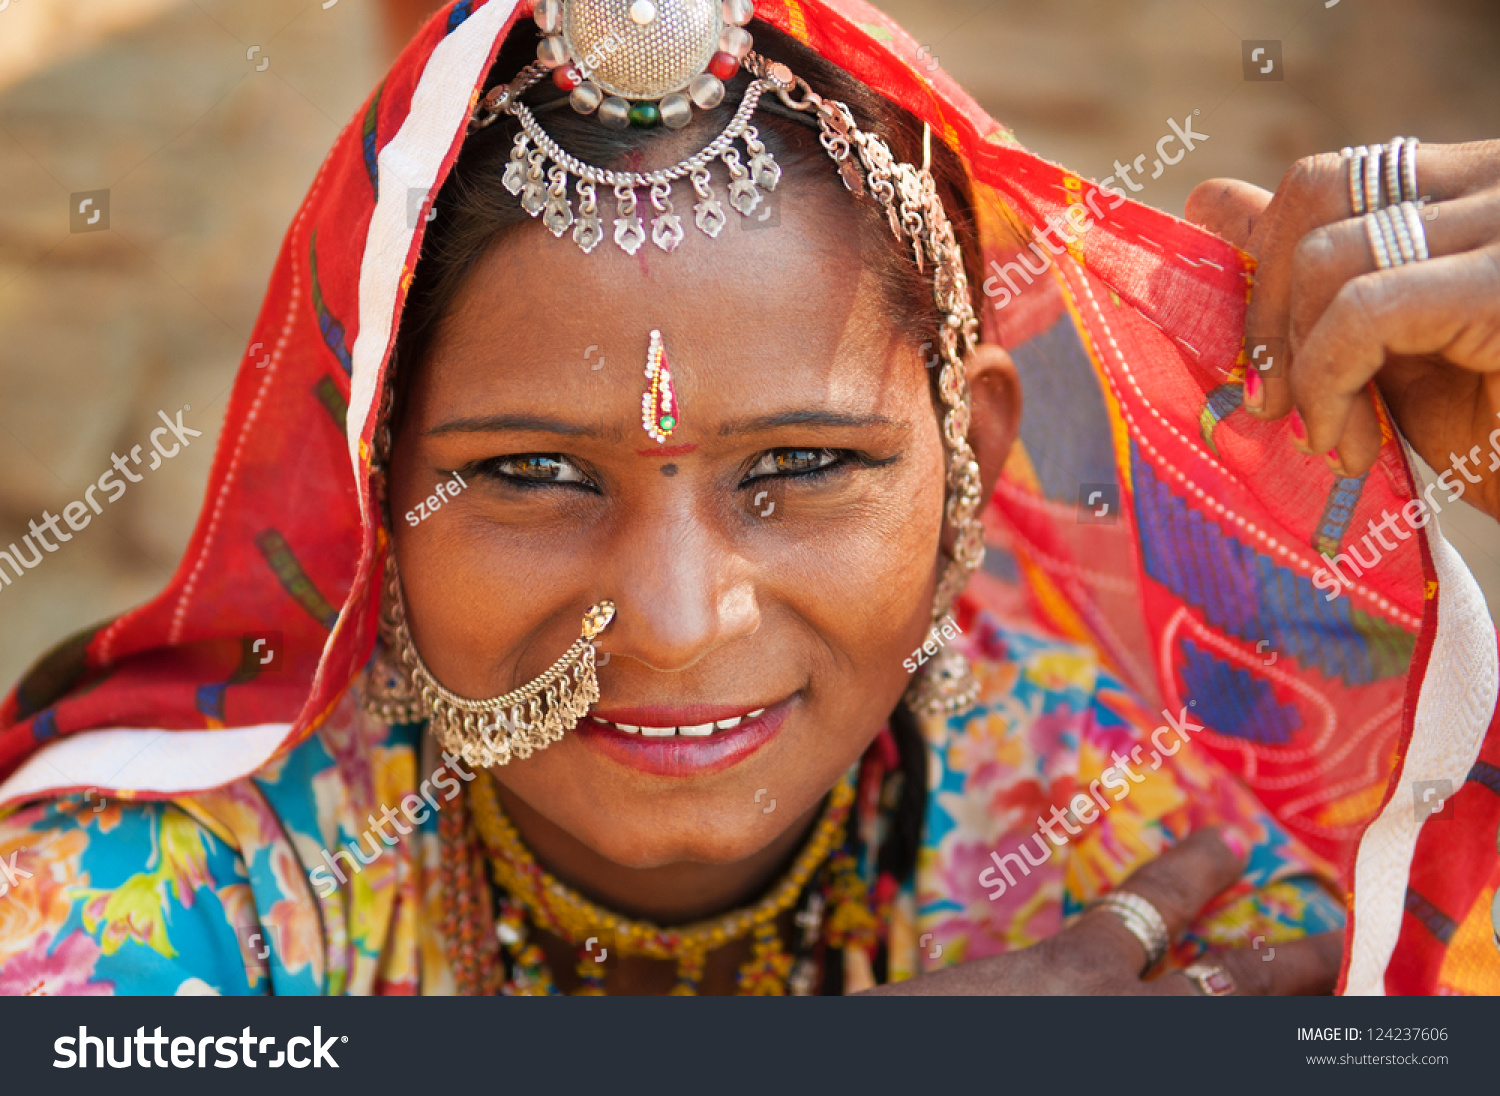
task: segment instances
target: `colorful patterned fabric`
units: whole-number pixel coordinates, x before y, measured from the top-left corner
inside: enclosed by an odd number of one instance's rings
[[[939,69],[929,73],[914,39],[861,0],[759,0],[757,13],[926,122],[969,166],[980,224],[984,335],[1013,351],[1027,392],[1021,438],[985,516],[994,555],[959,608],[965,624],[983,606],[1096,650],[1105,667],[1153,709],[1203,708],[1201,748],[1242,779],[1293,835],[1337,866],[1353,912],[1345,984],[1355,992],[1500,991],[1500,955],[1484,925],[1500,879],[1500,797],[1478,767],[1500,765],[1497,636],[1471,578],[1433,526],[1404,538],[1330,602],[1324,566],[1375,520],[1414,498],[1411,466],[1393,431],[1374,468],[1356,490],[1290,446],[1285,423],[1260,423],[1238,409],[1228,390],[1243,383],[1242,325],[1254,264],[1227,243],[1028,154]],[[288,232],[253,339],[272,349],[269,360],[240,367],[200,521],[177,573],[153,601],[59,646],[0,705],[0,805],[77,792],[160,801],[234,784],[317,736],[372,653],[384,543],[371,496],[370,446],[387,361],[427,222],[407,209],[412,191],[439,189],[464,138],[466,120],[501,41],[528,5],[494,0],[452,5],[426,25],[336,143]],[[1055,255],[1031,239],[1075,205],[1092,211],[1078,240]],[[1452,789],[1451,814],[1439,819],[1413,809],[1419,783]],[[251,654],[269,643],[282,654],[269,668]]]
[[[439,926],[437,811],[457,797],[470,771],[437,755],[420,725],[382,726],[365,717],[351,692],[315,734],[249,779],[173,801],[118,802],[74,795],[30,804],[0,821],[0,855],[31,871],[0,904],[0,994],[434,994],[453,989]],[[1230,824],[1254,847],[1244,878],[1207,911],[1172,957],[1181,966],[1205,947],[1263,945],[1343,925],[1342,907],[1326,888],[1335,873],[1280,828],[1248,792],[1186,747],[1152,768],[1151,720],[1099,666],[1092,652],[984,622],[977,639],[984,699],[971,715],[922,725],[929,751],[930,799],[917,878],[897,907],[891,936],[891,974],[897,978],[1033,943],[1057,931],[1070,913],[1188,832],[1209,824]],[[1036,866],[1007,867],[1016,883],[997,897],[991,851],[1002,857],[1031,842],[1036,816],[1066,810],[1076,793],[1133,748],[1142,758],[1138,782],[1107,794],[1108,811]]]

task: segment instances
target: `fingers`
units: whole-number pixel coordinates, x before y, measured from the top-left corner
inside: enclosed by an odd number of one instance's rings
[[[1247,996],[1329,995],[1336,986],[1342,958],[1343,934],[1338,931],[1255,949],[1243,949],[1206,955],[1201,961],[1222,966],[1235,982],[1235,995]],[[1198,995],[1199,991],[1193,982],[1181,972],[1175,972],[1152,983],[1151,992],[1161,995]]]
[[[1358,276],[1375,272],[1378,268],[1363,219],[1343,221],[1313,230],[1298,245],[1294,263],[1288,331],[1294,356],[1342,287]],[[1490,191],[1423,209],[1423,229],[1430,257],[1447,256],[1481,248],[1500,238],[1500,192]]]
[[[1344,285],[1306,336],[1292,369],[1291,394],[1306,426],[1305,450],[1322,453],[1336,445],[1350,426],[1367,428],[1359,402],[1369,400],[1364,388],[1390,355],[1440,354],[1455,365],[1478,372],[1500,371],[1500,243],[1489,247],[1357,277]],[[1369,465],[1345,467],[1354,475]]]
[[[1161,914],[1171,938],[1175,939],[1192,923],[1204,905],[1236,881],[1243,866],[1243,859],[1213,830],[1199,830],[1190,835],[1179,844],[1141,867],[1118,886],[1115,890],[1133,893],[1150,902]],[[1116,915],[1107,910],[1093,910],[1078,921],[1075,931],[1100,934],[1113,940],[1120,954],[1129,957],[1132,972],[1139,971],[1147,957],[1143,946]]]
[[[1259,219],[1273,199],[1272,193],[1251,184],[1236,179],[1214,179],[1202,183],[1192,191],[1186,202],[1185,219],[1206,229],[1244,250],[1249,250],[1253,234]]]
[[[1250,249],[1258,261],[1255,288],[1247,316],[1246,333],[1250,339],[1280,339],[1288,330],[1298,245],[1313,230],[1353,218],[1349,190],[1349,161],[1334,152],[1300,160],[1284,177],[1270,206],[1259,219]],[[1445,202],[1482,191],[1500,182],[1500,142],[1492,141],[1461,145],[1420,145],[1416,156],[1418,193],[1431,202]]]
[[[1257,260],[1254,291],[1246,317],[1246,331],[1249,338],[1281,339],[1285,335],[1291,300],[1296,247],[1315,228],[1346,219],[1351,215],[1347,193],[1345,160],[1335,152],[1300,160],[1284,177],[1275,197],[1261,219],[1253,251]]]

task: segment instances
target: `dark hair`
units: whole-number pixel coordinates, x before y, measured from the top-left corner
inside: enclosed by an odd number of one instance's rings
[[[437,197],[398,333],[391,379],[393,406],[387,422],[398,427],[405,386],[421,363],[437,327],[474,266],[497,239],[531,218],[501,182],[519,127],[514,117],[504,114],[491,125],[469,136]],[[934,302],[931,269],[919,273],[907,241],[894,237],[880,203],[868,195],[858,198],[844,190],[810,113],[794,112],[766,94],[754,119],[762,139],[784,172],[780,187],[826,185],[859,217],[860,244],[897,326],[915,346],[936,338],[942,321]],[[692,154],[727,125],[751,78],[743,70],[730,83],[723,103],[678,132],[667,128],[612,130],[570,109],[566,95],[545,79],[524,96],[555,141],[583,162],[619,170],[651,170]],[[822,96],[846,103],[860,127],[883,137],[897,160],[921,165],[924,127],[917,119],[776,28],[757,20],[748,25],[760,55],[786,64]],[[965,260],[971,292],[979,285],[978,243],[968,178],[961,160],[934,135],[930,168]],[[520,22],[503,45],[486,83],[486,89],[508,82],[535,57],[535,33],[529,22]],[[600,189],[601,212],[614,200],[607,187]],[[715,186],[722,194],[723,180],[716,175]],[[607,231],[603,246],[614,246]]]

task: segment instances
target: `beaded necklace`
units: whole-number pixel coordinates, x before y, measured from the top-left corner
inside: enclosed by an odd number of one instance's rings
[[[788,873],[756,905],[688,926],[668,928],[626,918],[590,902],[544,870],[531,855],[502,808],[492,776],[484,771],[440,819],[443,871],[443,933],[459,994],[554,995],[559,992],[540,947],[530,936],[528,922],[548,930],[578,948],[579,995],[604,995],[605,968],[585,943],[595,943],[615,954],[675,960],[678,973],[673,995],[696,995],[709,951],[749,935],[753,953],[738,972],[738,992],[746,996],[816,993],[821,960],[835,948],[865,971],[879,941],[879,923],[854,857],[843,846],[856,787],[847,775],[835,787],[813,832]],[[794,947],[790,955],[783,944],[777,919],[794,909]],[[500,894],[493,896],[483,870],[486,859]]]

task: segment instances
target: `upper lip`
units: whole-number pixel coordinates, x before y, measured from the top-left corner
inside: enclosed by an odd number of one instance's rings
[[[718,705],[705,704],[674,706],[616,707],[594,710],[590,715],[602,721],[633,726],[660,727],[698,726],[732,719],[773,706],[768,704]]]

